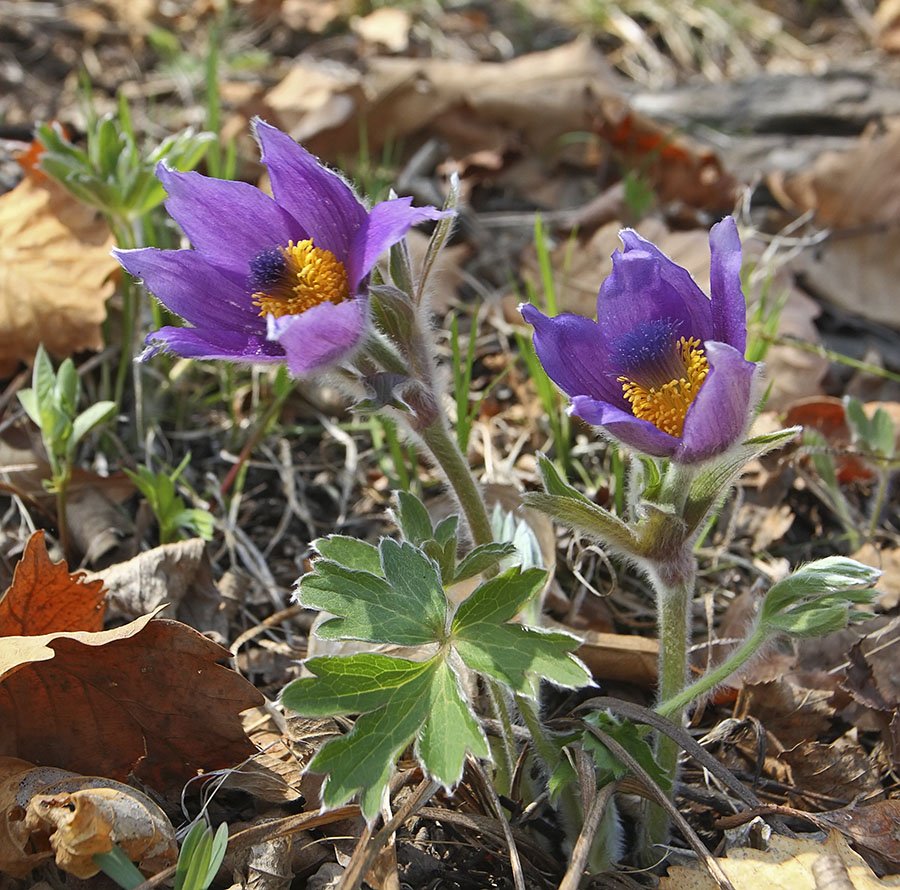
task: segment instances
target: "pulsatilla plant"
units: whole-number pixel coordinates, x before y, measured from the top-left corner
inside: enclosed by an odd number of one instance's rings
[[[596,321],[566,313],[549,319],[531,305],[521,306],[523,316],[534,328],[534,348],[549,376],[571,397],[570,412],[599,427],[602,433],[630,449],[634,461],[626,495],[628,515],[623,519],[592,503],[566,484],[547,460],[541,462],[546,493],[527,496],[527,502],[597,540],[633,564],[650,580],[656,594],[660,648],[659,710],[678,721],[684,706],[725,677],[708,677],[686,692],[691,610],[697,565],[692,548],[701,530],[747,462],[785,443],[800,431],[794,428],[750,439],[745,438],[757,404],[755,381],[761,368],[745,360],[746,306],[740,279],[742,255],[735,221],[728,217],[710,230],[711,296],[704,295],[688,272],[630,229],[620,233],[625,249],[613,255],[613,271],[599,289]],[[864,613],[848,613],[849,604],[871,598],[851,591],[871,583],[878,573],[843,559],[828,591],[840,600],[839,622],[862,619]],[[728,673],[747,661],[774,632],[798,632],[799,624],[761,620]],[[659,738],[656,753],[660,767],[671,779],[677,770],[678,748],[669,738]],[[649,840],[660,841],[666,826],[660,810],[647,821]],[[768,612],[786,610],[788,601],[775,597]],[[784,583],[789,591],[802,584],[799,573]],[[812,603],[808,608],[827,610],[829,603]]]
[[[511,708],[518,708],[573,842],[579,831],[581,785],[566,774],[564,749],[573,738],[549,732],[539,717],[540,680],[570,687],[587,684],[590,676],[574,655],[575,638],[522,624],[523,609],[538,596],[546,575],[540,567],[508,566],[522,555],[502,537],[513,522],[493,523],[446,413],[427,298],[430,272],[450,233],[458,192],[452,180],[445,208],[414,208],[406,197],[366,207],[345,182],[274,127],[255,123],[275,199],[248,185],[159,168],[170,211],[194,246],[192,250],[118,250],[119,261],[191,327],[164,327],[148,335],[145,359],[165,348],[187,357],[284,364],[295,377],[327,371],[357,397],[355,410],[380,415],[403,427],[442,472],[462,513],[434,524],[423,504],[400,492],[396,517],[403,539],[371,543],[331,534],[314,543],[320,557],[299,583],[299,601],[334,615],[317,627],[321,639],[359,641],[365,651],[353,656],[320,656],[307,660],[310,675],[285,689],[284,704],[309,715],[360,714],[352,731],[322,748],[310,767],[327,775],[322,798],[331,807],[359,793],[366,817],[376,816],[396,760],[410,743],[433,791],[458,782],[466,755],[496,762],[495,782],[502,792],[518,756]],[[564,314],[550,319],[531,306],[522,311],[534,328],[535,351],[550,377],[571,397],[573,411],[631,450],[633,458],[625,518],[601,509],[568,484],[545,458],[540,463],[546,490],[527,499],[556,519],[593,536],[644,571],[657,590],[661,644],[660,709],[676,721],[686,703],[709,688],[709,676],[687,690],[688,617],[696,570],[692,547],[708,518],[747,462],[794,437],[796,429],[747,440],[759,368],[744,358],[746,323],[740,280],[741,252],[735,224],[728,218],[712,231],[712,300],[700,291],[686,272],[633,232],[622,233],[625,246],[599,293],[597,321]],[[774,587],[748,644],[753,652],[775,633],[817,633],[850,620],[849,604],[866,601],[873,572],[845,559]],[[436,221],[420,270],[414,270],[403,238],[411,226]],[[671,787],[677,764],[676,748],[658,740],[656,754],[661,785]],[[448,588],[466,578],[475,580],[475,590],[459,605],[447,596]],[[488,743],[482,706],[487,701],[502,741],[493,749]],[[624,726],[620,743],[649,749],[635,726]],[[592,744],[599,778],[617,773]],[[658,840],[666,826],[651,816],[647,835]]]

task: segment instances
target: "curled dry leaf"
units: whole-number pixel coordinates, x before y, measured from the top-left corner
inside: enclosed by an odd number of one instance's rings
[[[234,766],[256,751],[242,727],[239,712],[262,703],[262,695],[241,676],[224,665],[231,653],[182,623],[146,615],[126,625],[108,631],[63,631],[60,620],[49,626],[38,621],[35,633],[26,621],[11,625],[12,634],[0,628],[0,667],[0,754],[28,757],[40,763],[54,764],[82,773],[124,778],[132,772],[153,786],[164,787],[202,771]],[[41,584],[41,574],[19,573],[0,604],[7,615],[28,615],[27,598]],[[85,589],[78,575],[68,577],[75,590]],[[35,564],[59,572],[59,567],[37,560]],[[28,547],[43,547],[42,541],[32,538]],[[70,595],[63,585],[61,596]]]
[[[115,844],[149,873],[171,865],[177,856],[174,829],[162,810],[146,795],[129,786],[103,778],[82,776],[53,767],[40,767],[17,758],[0,756],[0,871],[18,878],[24,877],[37,865],[55,854],[57,866],[81,878],[91,877],[99,871],[91,858],[94,854],[108,852]]]
[[[48,834],[58,867],[80,878],[88,878],[100,872],[92,858],[96,854],[109,852],[115,844],[146,873],[155,873],[175,863],[178,853],[173,827],[161,809],[146,795],[126,785],[106,779],[80,776],[61,780],[30,799],[26,810],[25,825],[29,832],[43,832]]]
[[[103,344],[100,327],[106,316],[105,302],[115,287],[108,279],[119,266],[110,255],[113,240],[107,225],[97,213],[75,199],[52,181],[38,182],[27,176],[13,189],[0,197],[0,376],[10,376],[20,361],[30,362],[40,342],[53,354],[62,357],[84,349],[98,350]]]

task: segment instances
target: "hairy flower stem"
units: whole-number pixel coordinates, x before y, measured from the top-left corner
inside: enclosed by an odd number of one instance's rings
[[[688,552],[681,555],[682,569],[677,578],[669,578],[671,565],[665,566],[665,574],[653,572],[651,576],[657,592],[658,624],[660,644],[658,699],[662,703],[679,696],[685,688],[687,675],[690,640],[689,624],[690,608],[693,598],[695,574],[693,555]],[[644,827],[643,852],[649,862],[658,858],[653,849],[655,845],[666,843],[668,829],[668,815],[659,805],[649,805]],[[673,788],[677,775],[680,749],[678,743],[666,735],[659,733],[656,744],[656,760],[664,775],[670,778]],[[682,707],[669,709],[667,716],[679,726],[682,720]]]
[[[740,647],[723,663],[674,696],[663,700],[655,709],[661,715],[670,719],[681,713],[684,707],[713,689],[741,669],[765,645],[770,633],[761,625],[757,626]]]
[[[429,450],[438,466],[442,469],[455,494],[467,522],[472,541],[475,546],[493,542],[493,534],[489,517],[481,493],[465,458],[462,454],[454,437],[449,432],[443,417],[439,415],[435,420],[418,432],[423,442]]]

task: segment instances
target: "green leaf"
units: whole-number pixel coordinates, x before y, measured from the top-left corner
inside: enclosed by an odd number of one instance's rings
[[[511,542],[492,542],[477,547],[468,553],[458,565],[452,583],[457,583],[480,574],[495,567],[504,559],[517,554],[517,547]]]
[[[42,420],[37,400],[36,391],[32,388],[21,389],[17,394],[18,398],[23,408],[31,420],[40,428]]]
[[[371,652],[346,657],[322,656],[307,659],[303,665],[316,676],[302,678],[289,684],[281,694],[284,704],[301,714],[309,716],[330,716],[359,713],[373,710],[386,704],[407,684],[424,672],[433,670],[432,661],[418,662]]]
[[[298,680],[288,686],[283,695],[283,703],[304,715],[364,712],[348,734],[325,744],[308,767],[310,771],[328,774],[322,792],[323,804],[328,807],[339,806],[358,792],[363,792],[361,803],[364,816],[371,821],[377,813],[382,792],[393,770],[396,759],[417,734],[431,712],[434,677],[441,663],[439,656],[421,664],[369,653],[345,658],[317,658],[308,660],[305,665],[318,677]]]
[[[548,494],[571,498],[593,506],[593,503],[586,496],[570,485],[563,479],[556,467],[543,453],[538,453],[537,457],[540,471],[545,490]]]
[[[402,546],[391,541],[388,548],[382,548],[382,560],[388,552],[386,571],[390,568],[391,580],[325,560],[315,561],[313,571],[300,579],[298,592],[301,602],[307,606],[325,610],[339,616],[322,623],[315,632],[323,639],[354,639],[408,646],[423,645],[442,638],[446,612],[446,601],[436,567],[425,555],[408,544]]]
[[[612,550],[627,557],[641,556],[641,545],[631,528],[612,513],[582,498],[533,492],[523,495],[523,501],[526,505],[542,511],[555,520],[592,538],[605,544]]]
[[[394,492],[398,502],[398,508],[395,514],[396,521],[406,539],[413,544],[417,546],[433,538],[434,533],[430,517],[423,503],[414,495],[407,491],[400,491]]]
[[[683,516],[686,524],[687,534],[692,534],[701,527],[719,500],[727,491],[748,463],[782,446],[801,433],[801,427],[793,427],[749,439],[714,460],[699,472],[691,485]]]
[[[849,611],[851,604],[870,604],[876,592],[868,589],[881,575],[880,571],[851,559],[843,557],[829,557],[803,565],[770,589],[760,610],[760,622],[764,626],[796,636],[812,636],[843,628],[849,623],[865,619],[869,613]]]
[[[454,647],[465,663],[474,670],[487,675],[507,685],[514,691],[531,698],[537,698],[540,679],[546,679],[562,687],[577,688],[590,682],[590,674],[582,663],[570,653],[580,644],[577,639],[566,634],[542,631],[516,624],[502,624],[479,623],[469,625],[454,638]]]
[[[351,537],[339,535],[331,535],[313,542],[313,546],[324,558],[349,568],[363,570],[379,576],[383,576],[378,548],[370,543]]]
[[[113,416],[116,410],[116,403],[112,401],[101,401],[90,406],[74,419],[72,432],[69,442],[70,454],[74,451],[75,446],[91,429]]]
[[[466,752],[470,751],[476,756],[488,759],[490,754],[487,740],[481,727],[460,691],[458,678],[446,662],[442,662],[436,670],[432,681],[430,711],[419,738],[416,751],[418,757],[428,772],[448,789],[457,784],[462,775]]]
[[[844,399],[844,406],[845,414],[854,442],[861,442],[869,445],[872,440],[872,427],[860,400],[847,395]]]
[[[443,519],[435,526],[433,535],[435,540],[441,547],[445,547],[450,541],[455,541],[458,532],[459,518],[458,514],[452,514]]]
[[[648,743],[646,733],[639,729],[637,725],[627,720],[621,720],[607,713],[594,711],[586,717],[585,721],[611,736],[626,749],[664,791],[669,792],[673,781],[656,762],[652,749]],[[591,754],[597,767],[597,777],[598,785],[602,785],[626,775],[626,768],[606,747],[601,741],[588,731],[584,733],[583,742],[585,750]]]
[[[447,614],[447,600],[440,574],[439,566],[420,549],[407,542],[400,543],[391,539],[383,539],[379,546],[382,566],[385,578],[407,607],[418,610],[427,624],[435,629],[436,635],[432,639],[442,637]]]
[[[54,400],[64,414],[71,418],[76,414],[80,389],[80,382],[77,371],[71,359],[67,358],[61,364],[58,370],[56,382],[54,389]]]
[[[91,857],[98,868],[123,888],[130,890],[145,882],[145,877],[137,868],[131,860],[117,844],[113,844],[112,848],[108,852],[95,854]]]
[[[369,288],[369,298],[374,318],[379,328],[390,337],[391,342],[408,352],[415,327],[415,308],[408,294],[390,285],[375,285]]]
[[[894,425],[890,415],[879,405],[872,419],[872,444],[875,451],[884,456],[890,458],[896,453],[896,434]]]
[[[191,826],[183,840],[178,859],[174,879],[174,890],[183,890],[192,861],[204,838],[210,832],[203,818],[198,818]]]
[[[464,634],[468,628],[478,624],[489,623],[499,624],[503,622],[512,620],[541,589],[548,574],[544,569],[532,568],[524,571],[517,567],[513,567],[500,575],[479,585],[471,595],[459,605],[453,619],[451,633],[454,638],[460,633]]]

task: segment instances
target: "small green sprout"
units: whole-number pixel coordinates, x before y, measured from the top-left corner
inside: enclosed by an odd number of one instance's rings
[[[24,409],[40,430],[50,467],[50,479],[44,482],[46,489],[57,496],[57,517],[61,546],[68,557],[70,551],[66,515],[66,497],[74,466],[77,445],[89,431],[112,416],[117,408],[112,401],[100,401],[77,413],[81,392],[80,379],[71,358],[65,359],[56,373],[46,351],[41,344],[35,356],[31,388],[24,389],[17,394]]]
[[[188,453],[171,473],[162,472],[156,473],[146,466],[139,466],[136,472],[126,469],[124,471],[134,483],[147,500],[157,519],[159,526],[160,544],[170,543],[179,539],[179,530],[187,530],[207,540],[211,540],[214,526],[214,517],[205,509],[187,507],[183,498],[177,494],[175,484],[192,456]]]

